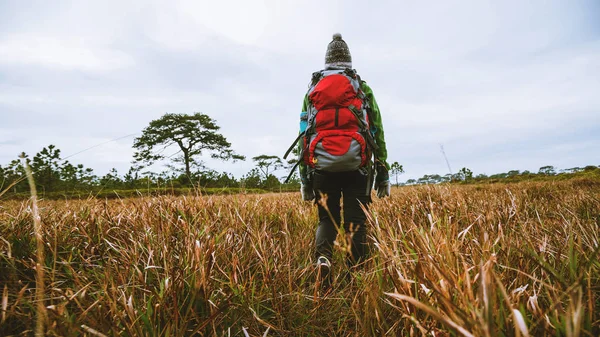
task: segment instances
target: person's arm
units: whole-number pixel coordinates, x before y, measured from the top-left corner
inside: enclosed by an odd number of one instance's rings
[[[371,109],[371,113],[370,120],[372,123],[371,130],[374,134],[375,141],[378,148],[375,152],[375,157],[376,161],[381,163],[388,171],[391,168],[387,162],[387,151],[383,123],[380,110],[373,93],[372,89],[364,82],[362,84],[362,89],[367,98]]]
[[[302,199],[306,201],[311,201],[315,199],[315,194],[313,188],[312,183],[309,179],[306,165],[303,161],[303,157],[301,156],[304,143],[302,139],[299,143],[297,148],[299,165],[299,170],[301,182],[301,191]],[[308,125],[307,116],[307,112],[309,104],[307,95],[306,94],[303,102],[302,111],[300,115],[300,127],[299,134],[305,131]]]
[[[305,163],[303,162],[303,158],[299,156],[302,152],[302,149],[304,145],[302,139],[298,144],[297,148],[299,164],[299,171],[302,184],[308,184],[307,168]],[[300,125],[299,134],[305,131],[307,127],[307,120],[308,100],[308,95],[305,95],[300,116]]]
[[[390,196],[391,192],[391,185],[389,179],[389,171],[390,167],[387,161],[387,151],[384,132],[383,124],[380,110],[375,98],[372,89],[367,84],[363,82],[362,89],[366,96],[370,106],[371,114],[370,119],[372,124],[371,126],[377,148],[375,152],[375,167],[376,171],[375,184],[376,191],[379,198]]]

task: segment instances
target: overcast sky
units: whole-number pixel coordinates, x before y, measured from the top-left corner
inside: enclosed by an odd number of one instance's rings
[[[467,166],[476,174],[505,172],[512,169],[537,171],[544,164],[563,168],[600,164],[600,0],[546,1],[276,1],[0,1],[0,166],[8,163],[24,150],[31,156],[49,144],[57,145],[64,157],[96,145],[106,143],[69,158],[70,162],[81,163],[103,176],[113,166],[123,175],[131,165],[133,140],[148,123],[164,114],[203,112],[214,118],[236,151],[250,158],[259,154],[282,155],[298,133],[299,110],[312,72],[323,68],[325,50],[334,32],[340,32],[350,48],[354,67],[370,85],[381,108],[390,162],[397,161],[407,170],[404,179],[449,172],[439,146],[443,145],[453,171]],[[236,164],[207,161],[211,168],[241,176],[253,167],[251,160]]]

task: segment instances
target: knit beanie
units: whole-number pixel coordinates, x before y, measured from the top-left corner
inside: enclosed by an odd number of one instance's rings
[[[333,39],[328,45],[326,54],[325,59],[325,68],[352,68],[352,60],[350,52],[348,47],[346,43],[342,38],[341,33],[337,33],[333,35]]]

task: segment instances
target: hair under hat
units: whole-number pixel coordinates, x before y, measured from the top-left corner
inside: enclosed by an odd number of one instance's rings
[[[325,58],[325,68],[352,68],[352,60],[350,52],[348,47],[346,43],[342,38],[341,33],[337,33],[333,35],[333,39],[328,45]]]

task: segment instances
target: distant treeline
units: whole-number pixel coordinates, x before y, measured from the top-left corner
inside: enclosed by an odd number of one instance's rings
[[[296,190],[300,187],[297,177],[292,177],[289,184],[282,184],[279,178],[264,169],[264,160],[256,162],[258,166],[237,180],[232,174],[204,168],[193,171],[188,175],[174,168],[160,173],[148,171],[132,166],[123,176],[113,168],[106,174],[102,176],[96,175],[92,169],[80,164],[75,164],[61,158],[61,150],[50,144],[31,158],[24,154],[21,159],[15,159],[7,165],[0,165],[0,195],[23,194],[29,191],[25,173],[24,161],[28,163],[32,170],[38,192],[42,195],[51,195],[57,192],[64,192],[69,195],[92,191],[128,191],[132,190],[151,191],[157,193],[168,191],[178,193],[198,189],[211,192],[225,188],[235,191],[253,191],[264,190],[269,191]],[[131,193],[121,192],[126,195]]]
[[[80,196],[90,195],[112,197],[136,195],[138,190],[153,194],[182,194],[197,191],[204,193],[235,193],[269,191],[297,191],[300,183],[296,174],[288,184],[282,184],[282,178],[272,174],[280,169],[281,176],[287,173],[293,161],[285,164],[279,157],[263,155],[252,158],[257,166],[239,179],[230,174],[201,167],[187,174],[173,167],[169,170],[158,173],[132,166],[125,174],[121,174],[114,168],[102,176],[96,175],[92,169],[80,164],[75,164],[61,158],[61,150],[50,144],[31,158],[24,154],[7,165],[0,165],[0,196],[26,196],[29,190],[25,176],[24,161],[29,164],[32,170],[38,192],[45,197]],[[435,174],[426,175],[417,179],[409,179],[404,182],[399,182],[397,177],[403,173],[402,165],[394,164],[398,169],[390,171],[395,177],[396,185],[401,186],[425,184],[456,183],[466,184],[473,183],[515,182],[529,180],[566,179],[577,177],[600,178],[600,168],[596,166],[577,167],[559,170],[552,166],[543,166],[536,172],[513,170],[507,172],[490,175],[481,174],[475,175],[469,168],[463,168],[456,173],[443,175]]]
[[[553,166],[543,166],[536,172],[513,170],[503,173],[499,173],[490,175],[482,174],[474,175],[470,169],[466,168],[462,168],[458,173],[442,175],[436,174],[425,175],[417,179],[409,179],[405,182],[398,185],[402,186],[407,185],[450,183],[501,183],[525,181],[546,180],[552,179],[556,180],[561,179],[568,179],[582,177],[600,179],[600,166],[589,165],[584,167],[577,167],[565,169],[557,169]]]

